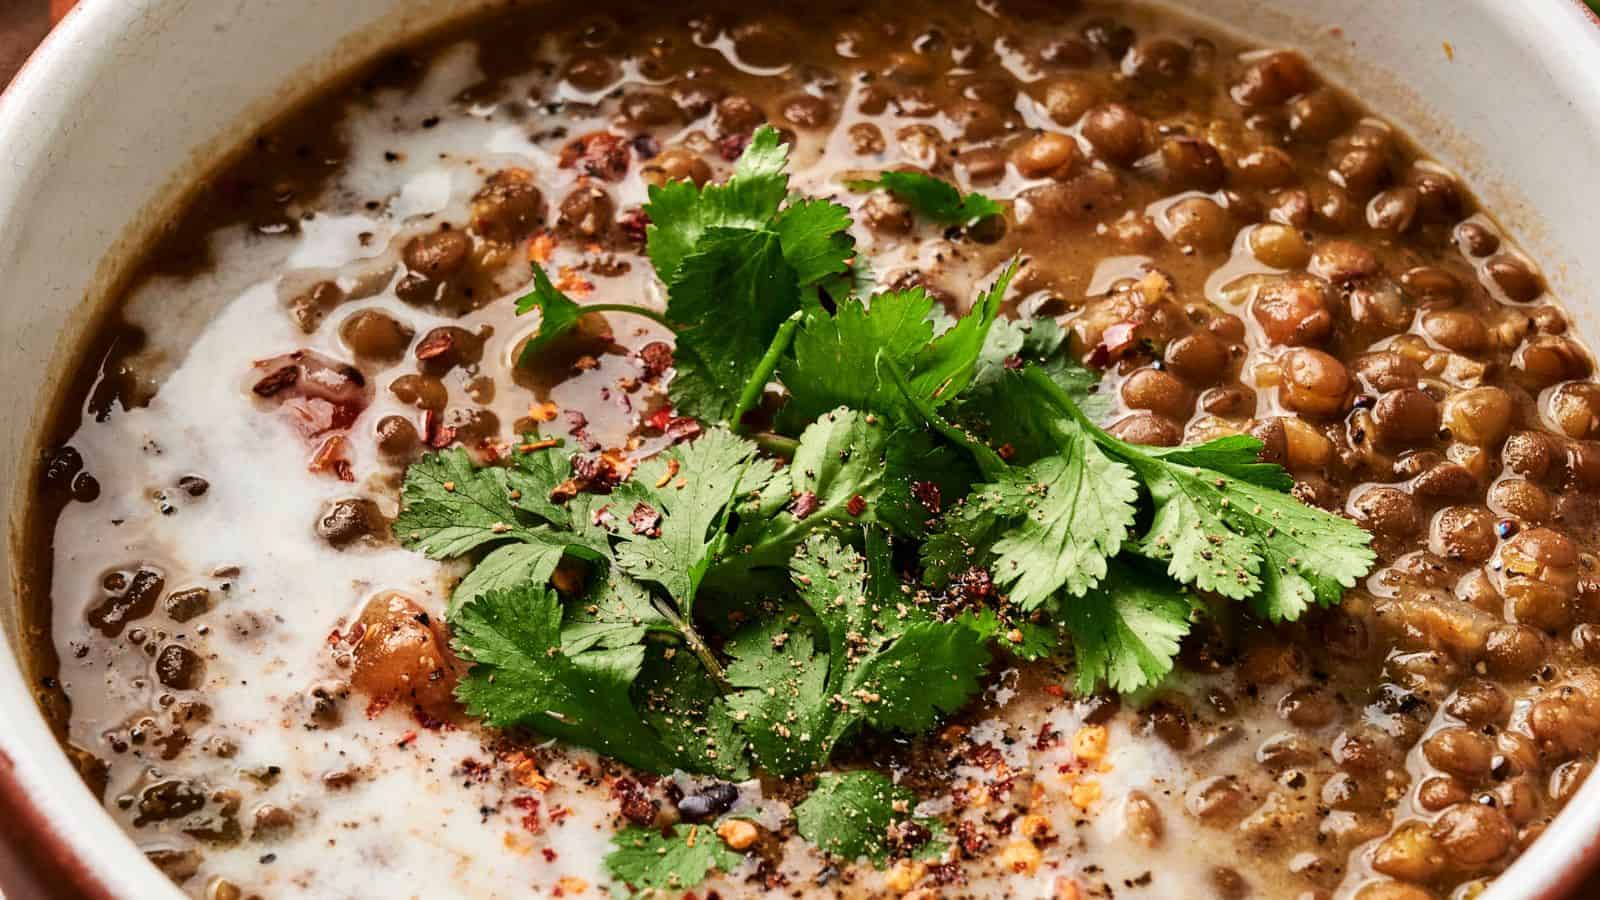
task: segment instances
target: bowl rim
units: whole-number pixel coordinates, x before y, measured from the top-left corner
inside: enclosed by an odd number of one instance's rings
[[[6,839],[0,842],[0,886],[14,897],[89,898],[96,900],[184,895],[148,860],[89,790],[61,747],[33,697],[22,661],[8,641],[0,652],[0,719],[12,727],[0,729],[0,816],[7,820]],[[114,0],[78,0],[54,26],[0,93],[0,136],[24,133],[32,122],[52,119],[75,90],[85,90],[108,65],[89,52],[108,35],[124,34],[141,16],[143,3]],[[1576,890],[1600,864],[1600,777],[1589,780],[1539,839],[1494,881],[1484,900],[1560,900],[1577,897]],[[1493,5],[1487,15],[1525,17],[1525,25],[1574,53],[1588,53],[1588,66],[1600,77],[1600,12],[1582,0],[1544,0],[1527,4]],[[0,209],[15,202],[19,173],[38,171],[48,156],[49,140],[27,143],[0,173]],[[19,513],[8,510],[9,540],[15,542]],[[0,593],[0,600],[10,601],[10,572]],[[1137,0],[1162,5],[1175,0]],[[1570,59],[1572,71],[1586,64]],[[303,91],[289,96],[303,100]]]

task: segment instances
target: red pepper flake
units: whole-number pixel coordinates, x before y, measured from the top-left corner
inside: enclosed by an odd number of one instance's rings
[[[415,742],[418,735],[415,730],[407,730],[396,744],[400,747],[405,747]]]
[[[1008,461],[1014,457],[1016,453],[1015,447],[1011,443],[1006,443],[997,449],[997,454],[1004,460]]]
[[[1066,694],[1065,688],[1061,685],[1057,684],[1050,684],[1044,686],[1043,690],[1048,694],[1059,699],[1065,698]]]
[[[487,783],[493,770],[492,766],[472,758],[467,758],[462,761],[459,768],[460,774],[472,782],[480,784]]]
[[[594,286],[592,282],[582,276],[575,267],[564,266],[558,271],[558,276],[554,281],[555,286],[562,291],[576,297],[585,297],[593,292]]]
[[[622,137],[606,132],[596,131],[580,136],[567,144],[560,153],[560,168],[581,167],[587,174],[610,181],[617,181],[627,173],[630,163],[629,145]]]
[[[977,824],[970,820],[965,820],[957,824],[956,829],[957,843],[963,855],[968,858],[976,858],[986,850],[990,843],[986,837],[979,833]]]
[[[967,755],[968,759],[972,764],[981,768],[994,769],[1003,762],[1003,756],[999,749],[988,743],[975,745],[968,750]]]
[[[918,481],[912,483],[911,490],[912,496],[931,514],[938,515],[942,510],[942,492],[940,487],[937,483],[926,481]]]
[[[315,452],[308,465],[308,470],[313,473],[331,472],[341,481],[354,482],[353,466],[347,455],[349,442],[343,435],[335,435],[325,440]]]
[[[456,431],[453,427],[445,426],[442,421],[442,417],[434,410],[424,410],[424,430],[426,443],[433,449],[443,449],[451,445],[455,440]]]
[[[550,821],[555,824],[559,824],[568,818],[572,815],[572,811],[569,807],[563,806],[557,806],[552,808],[549,814]]]
[[[664,406],[657,409],[644,418],[644,424],[654,431],[664,433],[673,416],[672,406]]]
[[[543,857],[547,863],[553,863],[558,857],[557,851],[545,846],[541,851]],[[556,890],[560,891],[559,886]]]
[[[611,448],[604,451],[600,456],[601,461],[611,471],[612,484],[619,483],[631,475],[635,465],[635,461],[625,455],[622,451],[615,448]]]
[[[987,568],[980,566],[972,566],[958,575],[953,586],[962,597],[969,601],[981,601],[994,596],[995,592],[992,576]]]
[[[816,511],[820,504],[818,497],[814,492],[806,491],[796,497],[791,505],[791,511],[797,519],[803,520]]]
[[[669,421],[665,430],[666,436],[674,443],[681,443],[693,439],[701,433],[702,427],[698,420],[691,417],[675,417]]]
[[[1131,348],[1138,343],[1137,329],[1143,324],[1142,319],[1120,321],[1111,325],[1103,331],[1101,340],[1092,350],[1088,361],[1091,366],[1102,368],[1119,359]]]
[[[1060,744],[1062,734],[1047,721],[1041,724],[1038,734],[1034,743],[1034,749],[1040,751],[1048,750]]]
[[[1022,358],[1018,355],[1013,354],[1007,357],[1003,363],[1005,369],[1012,370],[1019,370],[1023,368],[1024,362]]]
[[[611,796],[619,802],[621,813],[627,819],[637,825],[647,826],[653,823],[660,803],[647,797],[642,787],[634,779],[623,777],[617,779],[612,785]]]
[[[661,514],[647,503],[639,502],[629,516],[628,521],[634,534],[643,536],[658,537],[660,533]]]
[[[718,141],[718,150],[723,159],[731,162],[737,160],[743,153],[752,137],[751,133],[729,134]]]
[[[619,226],[624,235],[635,244],[641,245],[646,243],[650,218],[642,207],[633,207],[622,214],[619,221]]]
[[[529,261],[544,264],[551,259],[556,243],[555,237],[547,231],[541,231],[529,240],[527,254]]]
[[[846,509],[851,516],[859,518],[866,511],[867,503],[864,497],[860,494],[856,494],[851,497],[847,504]]]
[[[544,828],[540,818],[540,801],[537,797],[529,796],[521,796],[513,798],[510,802],[512,806],[524,813],[520,820],[521,827],[530,834],[539,834],[543,832]]]

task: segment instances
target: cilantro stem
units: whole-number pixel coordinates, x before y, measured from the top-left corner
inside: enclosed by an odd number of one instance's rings
[[[583,304],[581,310],[583,314],[602,312],[614,312],[638,315],[649,319],[675,332],[676,328],[662,313],[648,308],[630,304],[613,303]]]
[[[690,649],[696,656],[723,693],[731,693],[734,689],[727,677],[725,671],[713,652],[691,623],[678,614],[670,602],[658,601],[654,605],[680,634]]]
[[[1116,440],[1102,430],[1098,425],[1088,418],[1065,391],[1039,367],[1030,365],[1024,368],[1022,376],[1052,400],[1057,407],[1098,439],[1108,438]]]
[[[751,436],[752,440],[763,450],[770,454],[787,459],[792,459],[799,445],[799,440],[772,432],[760,432]]]
[[[758,402],[766,386],[771,380],[781,357],[788,349],[803,318],[803,311],[797,310],[781,324],[755,370],[744,386],[730,420],[730,424],[735,433],[744,433],[743,418]]]
[[[1116,437],[1103,429],[1082,411],[1068,393],[1064,390],[1040,368],[1029,365],[1022,372],[1023,377],[1047,396],[1061,411],[1065,413],[1097,443],[1132,466],[1148,479],[1152,471],[1152,455],[1139,445],[1135,445]]]

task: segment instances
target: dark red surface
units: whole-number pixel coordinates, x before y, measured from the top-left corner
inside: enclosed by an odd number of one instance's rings
[[[0,900],[113,900],[57,839],[43,810],[34,804],[40,799],[26,796],[14,778],[13,762],[0,752],[0,818],[6,825],[0,832]],[[0,85],[7,84],[29,54],[48,31],[51,23],[69,10],[76,0],[0,0]],[[1573,886],[1568,900],[1600,899],[1600,872]],[[1600,835],[1589,854],[1600,854]]]

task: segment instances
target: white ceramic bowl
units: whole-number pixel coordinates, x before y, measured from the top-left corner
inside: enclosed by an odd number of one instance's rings
[[[36,475],[40,425],[76,343],[152,227],[173,215],[197,175],[214,167],[236,141],[324,81],[410,34],[494,0],[280,0],[252,3],[181,0],[82,0],[0,99],[0,380],[0,495],[9,498],[11,540],[0,551],[12,573],[21,513]],[[1578,0],[1188,0],[1187,10],[1246,31],[1265,43],[1299,46],[1327,73],[1401,125],[1465,178],[1539,263],[1591,342],[1600,339],[1600,307],[1588,293],[1600,277],[1592,239],[1600,194],[1600,27]],[[16,654],[21,645],[14,576],[0,604],[6,641],[0,657],[0,871],[14,900],[37,895],[161,898],[178,893],[140,854],[83,786],[38,712]],[[1495,900],[1561,897],[1574,890],[1600,851],[1600,778],[1595,778],[1489,894]]]

